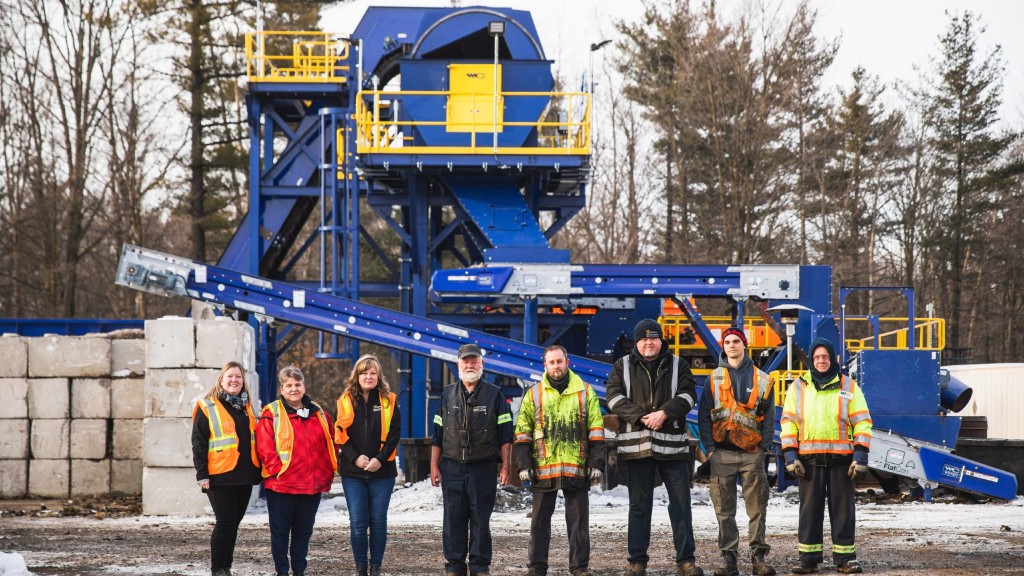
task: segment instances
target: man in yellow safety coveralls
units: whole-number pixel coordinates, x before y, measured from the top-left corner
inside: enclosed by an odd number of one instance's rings
[[[818,338],[811,343],[811,369],[792,383],[786,395],[781,421],[781,442],[788,472],[799,480],[800,503],[798,537],[799,564],[791,568],[794,574],[809,574],[817,572],[823,556],[823,526],[825,506],[828,502],[832,540],[832,552],[837,572],[842,574],[861,573],[862,568],[856,558],[855,537],[855,495],[854,482],[866,477],[869,447],[872,436],[872,420],[862,391],[853,379],[841,373],[834,346],[829,340]]]
[[[523,483],[532,481],[533,501],[529,547],[529,576],[545,576],[548,568],[548,557],[551,535],[551,519],[555,508],[558,489],[562,490],[565,501],[565,516],[569,548],[569,566],[572,576],[589,576],[590,539],[589,534],[589,486],[600,480],[605,461],[604,428],[598,397],[593,388],[570,370],[565,348],[554,344],[544,351],[545,372],[540,381],[525,392],[516,425],[513,448],[513,462]]]

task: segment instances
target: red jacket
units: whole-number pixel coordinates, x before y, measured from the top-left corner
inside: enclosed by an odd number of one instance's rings
[[[292,426],[294,441],[291,462],[283,474],[278,477],[282,464],[276,450],[273,416],[266,410],[262,414],[257,427],[257,450],[266,471],[271,476],[264,478],[264,487],[275,492],[294,494],[315,494],[329,491],[335,474],[332,454],[334,447],[330,438],[325,436],[324,430],[314,410],[315,405],[303,399],[307,408],[311,408],[309,416],[304,419],[298,416],[292,408],[285,405],[289,420]],[[328,430],[333,429],[333,421],[329,414],[322,410],[328,425]]]

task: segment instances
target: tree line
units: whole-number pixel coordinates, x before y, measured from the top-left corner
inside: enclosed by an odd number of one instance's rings
[[[939,52],[912,77],[888,87],[864,68],[853,69],[847,86],[837,89],[824,84],[840,43],[818,36],[818,14],[807,2],[787,14],[764,4],[725,18],[714,1],[702,2],[646,2],[640,19],[618,24],[622,37],[613,65],[623,85],[607,87],[596,96],[610,112],[596,147],[597,165],[586,212],[572,222],[561,241],[574,250],[574,259],[593,262],[827,264],[833,266],[835,293],[840,286],[914,286],[917,316],[926,316],[928,303],[947,321],[947,363],[1005,361],[1020,358],[1024,348],[1013,335],[1024,304],[1024,232],[1018,224],[1022,209],[1022,142],[1018,133],[1000,124],[1004,62],[1000,47],[983,51],[984,22],[972,12],[948,14],[947,26],[938,39]],[[906,316],[906,300],[896,294],[864,293],[849,300],[848,313]]]
[[[620,23],[612,67],[622,83],[599,88],[601,127],[595,142],[588,207],[554,238],[556,245],[573,249],[574,261],[617,263],[788,263],[832,265],[835,285],[913,285],[920,316],[931,302],[936,315],[947,318],[950,356],[978,362],[1020,359],[1024,346],[1013,335],[1024,305],[1024,195],[1021,138],[998,117],[1005,66],[1000,47],[983,50],[984,22],[973,13],[950,13],[935,55],[914,78],[886,87],[868,70],[858,67],[841,90],[826,85],[840,41],[820,37],[817,12],[806,2],[786,11],[763,5],[726,17],[712,2],[645,1],[638,19]],[[0,226],[0,317],[149,317],[179,310],[181,304],[110,287],[121,245],[130,243],[214,262],[247,208],[247,130],[244,97],[243,33],[255,29],[256,2],[237,0],[118,1],[114,0],[0,0]],[[315,30],[320,2],[262,2],[267,30]],[[852,301],[857,313],[903,315],[900,299],[871,292]]]

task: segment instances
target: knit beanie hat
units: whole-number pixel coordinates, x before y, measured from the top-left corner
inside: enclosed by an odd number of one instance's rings
[[[652,319],[643,319],[634,327],[634,340],[638,341],[644,338],[663,338],[662,329],[658,322]]]
[[[735,327],[730,327],[722,332],[721,343],[724,345],[725,338],[729,335],[734,335],[738,337],[742,342],[745,348],[748,347],[748,341],[745,333],[742,329]]]

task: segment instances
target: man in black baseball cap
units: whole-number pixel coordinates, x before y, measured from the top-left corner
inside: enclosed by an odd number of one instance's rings
[[[500,484],[507,485],[510,479],[513,424],[508,404],[499,387],[482,381],[484,354],[478,344],[470,343],[461,346],[456,353],[459,380],[444,387],[433,423],[431,463],[431,484],[442,488],[444,512],[443,521],[443,546],[446,576],[488,574],[492,555],[491,537],[489,524],[496,499],[495,462],[501,461]]]

